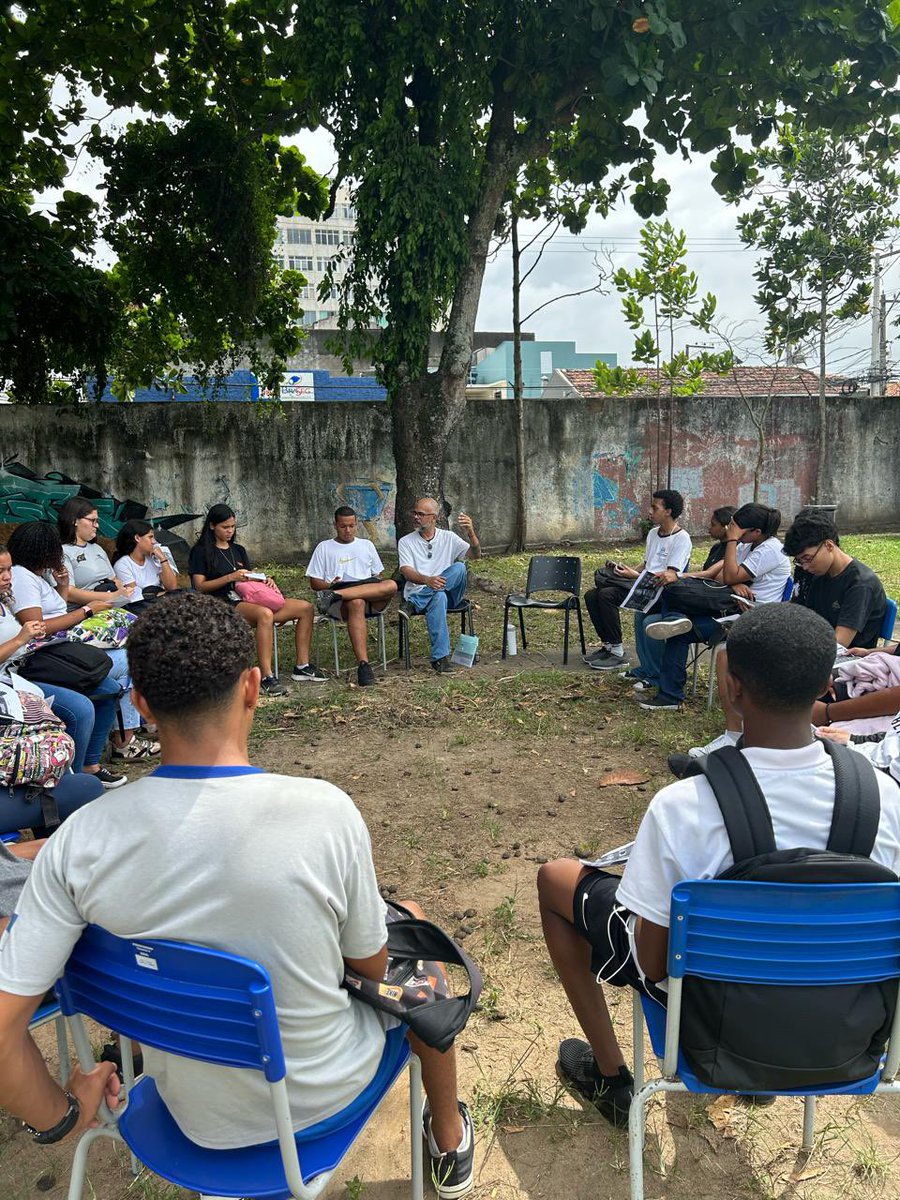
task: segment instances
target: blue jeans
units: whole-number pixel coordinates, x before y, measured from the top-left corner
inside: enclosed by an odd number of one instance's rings
[[[22,829],[43,827],[44,819],[39,794],[26,802],[26,788],[15,788],[11,796],[8,789],[0,789],[0,832],[9,833]],[[73,812],[103,793],[102,784],[91,774],[65,774],[53,791],[53,795],[58,807],[60,819],[64,820]]]
[[[124,648],[105,651],[113,661],[113,666],[107,679],[115,680],[124,691],[120,703],[125,730],[135,730],[140,727],[141,719],[131,700],[131,681],[128,668],[127,653]]]
[[[67,731],[75,743],[75,756],[72,763],[72,771],[80,773],[85,765],[92,766],[99,762],[107,740],[116,718],[116,704],[121,691],[118,685],[108,676],[96,687],[93,700],[79,692],[54,684],[39,685],[46,698],[52,697],[51,708],[65,723]]]
[[[721,638],[722,628],[712,616],[693,616],[692,620],[693,628],[688,632],[669,639],[661,643],[664,647],[658,687],[660,697],[681,702],[684,698],[684,693],[687,677],[687,663],[691,646],[699,642],[710,642]],[[676,614],[664,613],[668,617]]]
[[[444,590],[436,591],[427,586],[407,598],[406,602],[413,611],[424,614],[431,644],[431,659],[435,660],[450,656],[450,637],[447,616],[447,608],[459,605],[465,595],[468,578],[465,563],[455,562],[442,573],[446,583]]]
[[[664,642],[652,639],[647,636],[645,627],[661,618],[661,612],[657,608],[649,613],[635,613],[634,620],[635,646],[640,665],[633,669],[633,675],[655,686],[659,686],[659,678],[664,650]]]

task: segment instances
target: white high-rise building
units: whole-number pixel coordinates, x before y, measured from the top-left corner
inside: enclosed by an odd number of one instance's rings
[[[299,270],[307,278],[307,284],[302,293],[304,310],[303,326],[327,330],[337,328],[337,296],[320,297],[319,288],[331,259],[344,248],[345,259],[354,244],[356,224],[356,214],[347,192],[343,189],[339,189],[333,215],[327,220],[314,220],[301,216],[278,218],[278,230],[273,250],[273,254],[283,268]],[[347,267],[341,265],[338,269],[342,276]]]

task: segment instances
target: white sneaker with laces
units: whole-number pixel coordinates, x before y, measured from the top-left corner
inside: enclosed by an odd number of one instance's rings
[[[647,637],[656,640],[665,640],[689,632],[693,627],[693,622],[684,616],[670,619],[660,620],[645,625],[645,633]]]
[[[741,735],[726,730],[723,734],[716,738],[706,745],[699,747],[691,747],[688,751],[688,757],[695,759],[706,756],[708,754],[727,746],[735,746]]]

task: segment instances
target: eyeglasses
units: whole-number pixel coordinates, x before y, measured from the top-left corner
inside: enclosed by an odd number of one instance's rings
[[[80,519],[98,527],[99,523],[99,518],[94,518],[85,517]]]
[[[427,517],[436,517],[437,514],[429,511],[419,510],[412,510],[412,515],[422,518]]]
[[[811,565],[824,545],[823,541],[812,554],[795,556],[794,560],[797,565],[804,569]]]

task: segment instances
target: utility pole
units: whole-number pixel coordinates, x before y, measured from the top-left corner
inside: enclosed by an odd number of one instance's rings
[[[883,350],[885,343],[884,320],[885,316],[881,282],[881,261],[878,251],[874,249],[872,257],[872,268],[873,272],[871,306],[872,322],[871,341],[870,396],[880,398],[883,394],[886,354]]]

